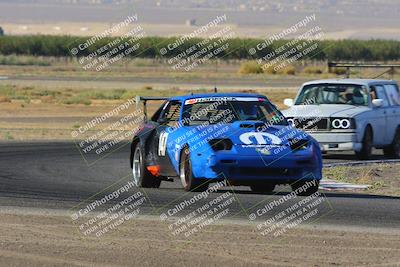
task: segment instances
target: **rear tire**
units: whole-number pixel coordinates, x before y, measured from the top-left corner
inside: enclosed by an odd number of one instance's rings
[[[180,174],[179,172],[181,182],[183,187],[185,191],[194,191],[201,192],[207,190],[209,185],[205,180],[201,179],[196,179],[193,174],[191,161],[190,158],[190,153],[188,148],[184,148],[181,153],[180,166],[179,165]]]
[[[394,139],[391,145],[389,146],[384,148],[384,155],[388,158],[395,159],[399,159],[400,157],[400,129],[397,129]]]
[[[362,143],[362,148],[360,151],[356,152],[356,157],[361,160],[366,160],[370,159],[372,154],[373,140],[373,135],[372,130],[370,126],[368,126],[365,131]]]
[[[276,185],[274,184],[253,184],[255,185],[251,185],[250,187],[253,192],[260,193],[272,193],[274,190]]]
[[[319,181],[317,180],[312,180],[314,181],[314,185],[311,185],[304,190],[302,191],[297,193],[297,195],[302,196],[309,196],[317,192],[319,187]],[[312,181],[297,181],[291,185],[292,190],[295,191],[302,187],[308,182],[310,183]]]
[[[142,149],[139,144],[135,147],[133,158],[132,166],[133,182],[134,182],[136,186],[144,188],[159,188],[161,183],[161,180],[155,176],[152,175],[147,169],[144,162],[144,154]]]

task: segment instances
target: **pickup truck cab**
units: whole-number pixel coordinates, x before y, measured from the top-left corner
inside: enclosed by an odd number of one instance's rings
[[[285,99],[283,103],[291,108],[282,111],[284,115],[294,127],[307,131],[319,142],[323,153],[330,151],[354,151],[359,159],[370,159],[372,148],[383,149],[386,156],[390,158],[400,158],[400,96],[398,84],[392,80],[350,79],[329,79],[312,81],[303,84],[295,99]]]

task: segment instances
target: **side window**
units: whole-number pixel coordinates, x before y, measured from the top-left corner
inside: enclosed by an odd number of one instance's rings
[[[383,107],[387,107],[389,104],[384,88],[382,85],[379,85],[375,86],[377,98],[380,99],[382,99],[384,103],[383,106]]]
[[[180,101],[172,101],[165,104],[161,113],[160,119],[161,119],[165,120],[165,124],[169,125],[170,126],[175,126],[179,120],[180,115],[181,103]]]
[[[393,106],[400,106],[400,96],[398,87],[392,84],[388,84],[390,85],[384,85],[386,92],[387,95],[389,99],[389,103]]]
[[[163,111],[163,109],[168,102],[164,102],[162,106],[152,115],[151,120],[152,121],[157,122],[160,117],[160,116]]]
[[[296,102],[296,104],[301,104],[303,103],[309,99],[313,99],[313,103],[318,102],[317,95],[319,91],[318,88],[318,86],[312,86],[314,87],[308,86],[303,88]]]

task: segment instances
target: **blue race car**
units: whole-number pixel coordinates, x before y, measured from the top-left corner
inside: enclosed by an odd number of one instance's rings
[[[207,189],[210,182],[225,180],[231,185],[249,186],[254,192],[272,192],[277,184],[291,184],[293,190],[300,195],[309,195],[317,192],[322,173],[322,158],[319,144],[308,134],[292,127],[277,108],[264,95],[250,94],[227,94],[215,93],[162,98],[138,97],[136,101],[142,101],[144,105],[145,123],[135,135],[131,144],[131,153],[130,160],[134,181],[138,187],[158,188],[162,180],[170,181],[179,177],[185,191],[202,191]],[[152,100],[165,100],[164,104],[158,109],[150,119],[146,119],[146,102]]]

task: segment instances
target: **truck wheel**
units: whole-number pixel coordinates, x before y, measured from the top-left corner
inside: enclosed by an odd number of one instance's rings
[[[182,151],[181,156],[179,169],[180,171],[179,176],[180,174],[180,179],[183,187],[185,191],[197,191],[199,192],[204,191],[208,189],[208,183],[202,179],[196,179],[193,174],[192,170],[192,166],[190,158],[190,153],[188,148],[184,148]]]
[[[255,185],[251,185],[250,187],[253,192],[262,193],[272,193],[274,190],[276,185],[274,184],[253,184]]]
[[[360,151],[356,152],[356,157],[361,160],[366,160],[371,158],[373,143],[373,138],[372,129],[368,126],[366,129],[362,142],[362,147]]]
[[[312,180],[314,181],[314,185],[310,185],[302,191],[297,193],[297,195],[302,196],[309,196],[317,192],[319,187],[319,181],[317,180]],[[307,182],[309,183],[312,181],[297,181],[291,185],[292,190],[295,191],[304,186]]]
[[[133,158],[132,166],[133,182],[134,182],[136,186],[146,188],[159,188],[161,183],[161,180],[151,174],[146,168],[144,161],[144,155],[143,151],[138,144],[135,148]]]
[[[389,146],[384,148],[384,153],[386,157],[394,159],[399,159],[400,157],[400,129],[397,129],[394,139],[391,145]]]

